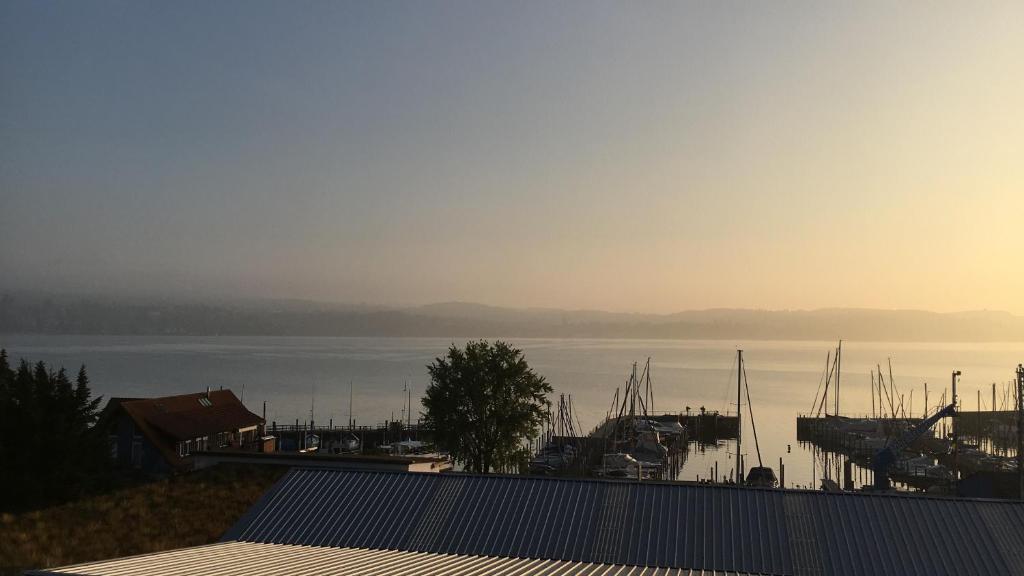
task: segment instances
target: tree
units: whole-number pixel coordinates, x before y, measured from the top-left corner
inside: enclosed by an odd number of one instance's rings
[[[469,471],[478,473],[519,471],[529,457],[527,441],[537,436],[550,405],[547,395],[552,392],[552,387],[529,367],[522,352],[501,341],[491,343],[482,340],[467,343],[465,350],[452,345],[445,356],[437,358],[427,367],[431,380],[423,398],[425,424],[433,429],[436,442]]]
[[[31,365],[23,358],[16,369],[11,369],[5,350],[0,350],[0,472],[0,510],[24,509],[62,501],[87,491],[93,484],[104,481],[107,469],[106,437],[95,427],[100,399],[92,399],[84,366],[80,370],[74,386],[63,368],[55,372],[41,362]]]

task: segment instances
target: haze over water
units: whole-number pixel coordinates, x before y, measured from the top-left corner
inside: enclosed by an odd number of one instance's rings
[[[313,397],[317,424],[344,424],[348,419],[349,381],[354,385],[354,417],[359,425],[375,424],[403,415],[405,381],[412,386],[414,418],[419,410],[418,398],[429,381],[425,366],[454,342],[444,338],[330,338],[5,335],[1,343],[13,358],[25,357],[75,369],[85,362],[96,395],[144,397],[195,392],[223,386],[242,394],[248,407],[258,414],[267,401],[267,420],[283,423],[308,421]],[[816,485],[811,454],[796,444],[795,416],[809,412],[833,342],[552,339],[510,338],[510,342],[524,350],[530,366],[548,379],[557,393],[571,394],[583,430],[590,431],[608,412],[616,387],[622,386],[634,361],[642,364],[651,356],[656,411],[715,410],[735,412],[735,349],[743,348],[761,453],[767,465],[776,466],[780,455],[785,460],[787,485]],[[1016,365],[1024,360],[1024,344],[844,342],[841,388],[842,413],[870,414],[869,371],[891,357],[896,384],[909,405],[912,388],[914,414],[923,411],[923,382],[929,382],[929,406],[935,407],[955,368],[963,372],[959,393],[965,409],[974,410],[979,389],[984,409],[989,409],[993,381],[1001,394]],[[701,455],[692,448],[680,479],[704,478],[717,459],[722,475],[732,467],[732,442]],[[756,460],[752,432],[745,422],[744,453],[748,466]]]
[[[184,334],[323,333],[317,311],[280,333],[265,318],[235,317],[237,325],[216,324],[220,310],[134,309],[115,319],[130,299],[238,304],[293,299],[402,308],[452,300],[510,307],[668,314],[689,310],[923,309],[939,312],[979,311],[1003,331],[959,331],[953,320],[904,339],[1019,339],[1020,314],[1024,313],[1023,214],[1024,150],[1024,3],[556,2],[326,2],[301,5],[260,0],[179,3],[13,1],[0,2],[0,308],[0,332]],[[231,386],[256,410],[265,399],[270,420],[308,419],[313,395],[315,420],[345,422],[349,380],[356,384],[356,420],[373,424],[401,414],[404,381],[423,391],[428,361],[445,352],[449,339],[364,338],[4,336],[11,353],[71,366],[86,362],[100,395],[146,396]],[[832,342],[513,340],[558,392],[571,393],[585,429],[598,423],[633,364],[652,356],[657,410],[731,409],[733,351],[744,347],[763,452],[773,462],[794,439],[795,415],[810,408]],[[923,410],[923,382],[931,382],[933,407],[954,370],[961,370],[967,408],[980,388],[985,402],[1022,359],[1020,345],[850,343],[845,347],[842,410],[869,413],[869,369],[891,357],[898,386]],[[21,306],[24,293],[45,301],[49,294],[96,295],[106,302],[80,323],[63,303]],[[618,327],[594,336],[720,337],[691,315],[684,331],[632,334]],[[389,325],[399,337],[436,321],[426,317]],[[794,451],[787,481],[811,483]],[[739,337],[801,338],[769,327],[763,333],[739,329]],[[861,337],[835,322],[810,335]],[[690,478],[707,468],[706,457],[683,473]],[[335,326],[350,328],[354,317],[334,315]],[[443,333],[490,335],[484,327]],[[902,339],[876,323],[878,337]]]

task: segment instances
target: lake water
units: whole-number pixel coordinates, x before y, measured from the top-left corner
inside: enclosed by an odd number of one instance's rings
[[[146,397],[203,391],[207,386],[231,388],[258,414],[267,402],[267,420],[282,423],[307,420],[315,397],[314,419],[319,423],[348,421],[349,382],[354,388],[354,414],[357,424],[373,424],[403,415],[406,381],[413,389],[414,421],[419,395],[429,382],[425,366],[454,343],[448,338],[337,338],[0,335],[0,343],[14,359],[25,357],[74,370],[86,363],[95,394],[106,396]],[[735,413],[735,350],[743,348],[761,453],[767,465],[777,468],[780,456],[786,464],[786,485],[812,485],[820,475],[813,452],[796,441],[796,415],[810,411],[833,342],[562,339],[506,339],[523,350],[530,365],[550,382],[557,393],[571,394],[582,427],[589,431],[609,410],[615,389],[623,384],[634,361],[643,364],[650,356],[656,411],[684,411],[687,406]],[[1018,363],[1024,362],[1024,343],[882,343],[848,342],[843,345],[841,412],[851,414],[871,413],[870,370],[891,358],[896,385],[909,398],[913,389],[913,413],[923,412],[924,382],[929,383],[929,405],[936,406],[953,370],[962,370],[960,393],[965,409],[975,410],[978,390],[985,408],[991,403],[991,383],[997,383],[1000,398]],[[681,479],[705,478],[717,460],[722,475],[732,467],[734,444],[729,442],[702,452],[692,449],[683,469]],[[757,461],[749,422],[745,422],[743,450],[748,467]]]

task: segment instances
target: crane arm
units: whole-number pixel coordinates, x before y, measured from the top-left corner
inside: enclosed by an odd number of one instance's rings
[[[931,428],[939,420],[947,416],[955,415],[955,404],[949,404],[932,415],[918,423],[884,448],[877,452],[873,460],[873,467],[875,479],[875,487],[879,489],[889,489],[889,470],[901,452]]]

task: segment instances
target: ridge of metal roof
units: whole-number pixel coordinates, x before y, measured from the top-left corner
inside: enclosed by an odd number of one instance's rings
[[[368,548],[668,568],[771,574],[1024,574],[1024,502],[816,492],[680,483],[565,479],[501,475],[427,474],[296,469],[288,473],[224,537],[228,540],[348,548]]]
[[[191,454],[202,454],[227,458],[246,458],[272,461],[279,458],[307,459],[311,461],[326,461],[333,462],[414,464],[419,463],[429,463],[445,461],[442,457],[415,455],[375,455],[353,454],[309,453],[285,452],[241,452],[237,450],[221,449],[208,449],[210,450],[195,451]],[[291,467],[295,469],[319,469],[315,466],[306,466],[300,465]],[[391,471],[381,470],[385,472]]]
[[[449,576],[615,576],[624,575],[665,576],[758,576],[753,574],[719,571],[698,571],[674,569],[641,569],[629,566],[536,559],[527,559],[350,548],[336,548],[232,541],[195,547],[27,572],[27,576],[169,576],[185,573],[224,576],[293,576],[307,574],[323,576],[404,576],[410,574],[427,574]]]
[[[913,492],[894,490],[884,492],[868,490],[830,492],[805,488],[786,488],[707,483],[684,480],[665,480],[645,479],[641,481],[631,478],[565,477],[503,473],[492,473],[488,474],[457,471],[451,471],[444,474],[448,477],[495,479],[499,478],[518,479],[527,478],[532,481],[566,482],[579,483],[629,484],[698,487],[711,490],[735,490],[745,492],[756,491],[775,492],[789,494],[806,494],[818,496],[827,495],[831,497],[853,497],[890,498],[922,500],[981,502],[987,502],[1005,504],[1019,501],[995,498],[971,497]],[[372,473],[406,475],[412,472],[391,470],[374,470]],[[416,455],[388,456],[364,456],[360,458],[416,458]],[[315,471],[320,469],[315,467],[294,466],[290,471]]]

